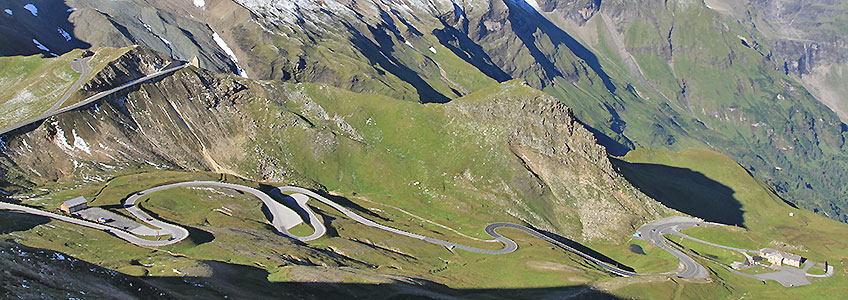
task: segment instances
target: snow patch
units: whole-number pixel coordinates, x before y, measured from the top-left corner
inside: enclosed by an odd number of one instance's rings
[[[217,33],[213,31],[213,39],[218,45],[231,59],[236,65],[239,77],[240,76],[245,78],[249,78],[246,73],[238,64],[238,60],[235,54],[232,50],[226,43]]]
[[[539,6],[537,1],[535,0],[511,0],[511,1],[519,6],[520,6],[526,10],[533,12],[534,11],[538,12],[539,10]]]
[[[539,6],[536,0],[524,0],[524,2],[531,6],[533,8],[538,11],[539,10]]]
[[[418,50],[407,40],[403,42],[405,43],[405,44],[413,49]]]
[[[193,0],[194,5],[200,8],[203,8],[205,5],[205,0]]]
[[[65,39],[66,41],[70,41],[72,39],[68,32],[66,32],[63,28],[59,27],[58,26],[57,30]]]
[[[431,47],[433,46],[429,47],[429,51],[430,51],[435,54],[437,54],[437,50],[433,47]]]
[[[58,122],[55,122],[52,124],[56,130],[56,138],[55,142],[57,146],[66,152],[69,152],[73,150],[73,148],[67,141],[65,137],[64,132],[58,125]]]
[[[70,13],[76,10],[76,8],[68,8],[66,12]]]
[[[6,9],[4,10],[7,14],[12,15],[13,15],[13,11],[10,9]]]
[[[24,5],[24,8],[30,11],[33,15],[37,17],[38,15],[38,10],[36,6],[30,3],[31,4],[28,4]]]
[[[44,51],[50,52],[50,49],[46,47],[37,40],[36,39],[32,39],[32,41],[37,47],[38,48]]]
[[[75,129],[72,129],[72,134],[74,138],[74,148],[77,149],[81,150],[85,152],[90,155],[91,153],[90,149],[86,143],[83,138],[79,137],[76,133]]]

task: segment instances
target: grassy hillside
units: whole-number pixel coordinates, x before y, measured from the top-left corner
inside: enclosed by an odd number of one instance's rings
[[[690,147],[710,149],[726,154],[775,188],[777,194],[796,204],[838,220],[844,220],[841,215],[846,190],[844,184],[848,171],[843,163],[846,154],[845,127],[835,114],[806,91],[799,82],[784,73],[768,54],[772,51],[763,45],[763,34],[744,22],[737,22],[697,2],[653,2],[634,8],[621,1],[608,1],[593,20],[594,30],[583,34],[589,45],[601,53],[601,64],[613,74],[617,74],[635,89],[637,98],[620,92],[619,99],[603,98],[603,105],[614,110],[606,118],[599,109],[579,111],[579,115],[591,126],[614,138],[623,134],[639,147],[680,151]],[[571,102],[594,102],[601,97],[562,98],[573,107],[586,107]]]
[[[12,124],[38,116],[54,104],[80,75],[72,70],[70,64],[73,59],[80,57],[82,50],[76,50],[59,57],[43,59],[41,55],[0,57],[0,109],[3,113],[0,117],[0,127],[4,127]]]
[[[763,283],[753,279],[737,276],[710,262],[701,262],[715,272],[714,276],[733,290],[735,295],[758,298],[807,298],[836,299],[841,292],[848,279],[844,271],[848,263],[848,244],[843,237],[848,236],[848,226],[786,203],[761,181],[753,177],[735,162],[722,154],[707,150],[693,149],[676,152],[640,149],[630,153],[615,164],[626,177],[644,192],[667,205],[706,219],[718,221],[739,218],[739,227],[700,227],[688,229],[683,232],[694,237],[724,245],[749,249],[758,249],[767,247],[785,250],[819,262],[826,261],[837,268],[834,277],[811,280],[813,285],[790,288],[785,288],[774,282]],[[716,248],[683,242],[701,253],[713,254],[728,261],[741,260]]]
[[[628,238],[640,224],[676,213],[659,204],[716,220],[735,220],[749,230],[739,234],[693,233],[708,239],[720,234],[719,243],[748,243],[746,247],[803,243],[814,261],[844,256],[842,242],[826,236],[846,236],[840,224],[789,206],[729,158],[706,150],[677,152],[638,150],[621,159],[610,159],[588,131],[564,104],[516,79],[480,89],[446,104],[420,104],[373,94],[356,93],[321,84],[301,84],[251,80],[189,67],[159,80],[144,83],[118,97],[101,101],[96,108],[56,115],[56,122],[5,139],[8,159],[0,162],[8,187],[22,203],[52,210],[62,201],[83,194],[95,205],[121,213],[119,203],[132,192],[171,182],[197,179],[222,180],[265,189],[273,185],[299,185],[330,195],[368,218],[403,230],[480,247],[492,247],[402,212],[408,211],[472,237],[485,238],[484,225],[498,221],[525,223],[583,244],[611,261],[642,272],[663,272],[676,268],[676,260],[657,248]],[[284,283],[314,282],[352,284],[358,283],[419,282],[426,292],[532,297],[582,292],[589,286],[624,297],[669,298],[735,298],[751,293],[776,293],[771,284],[766,291],[713,265],[716,281],[678,281],[662,275],[632,278],[614,278],[581,259],[558,250],[525,234],[506,229],[503,233],[519,242],[520,251],[500,256],[465,253],[394,235],[352,222],[324,205],[315,205],[331,230],[327,236],[304,245],[279,238],[267,225],[258,201],[232,191],[182,188],[145,195],[140,205],[162,219],[190,226],[191,239],[159,250],[135,247],[102,232],[3,211],[0,237],[30,246],[58,250],[126,274],[156,277],[151,280],[168,285],[168,278],[185,276],[204,287],[197,291],[179,285],[179,293],[219,296],[232,293],[232,286],[217,286],[216,273],[244,272],[260,280],[255,291],[270,291]],[[819,233],[800,234],[807,223],[828,227]],[[827,292],[842,282],[842,277],[832,277],[820,286]],[[214,210],[223,206],[233,211],[232,217]],[[575,86],[572,93],[587,93]]]
[[[26,56],[14,56],[0,57],[0,109],[3,113],[0,117],[0,128],[36,117],[45,112],[61,98],[81,74],[72,70],[70,65],[73,60],[81,57],[83,50],[77,49],[58,57],[45,58],[40,55]],[[89,64],[91,68],[90,77],[82,80],[89,80],[109,63],[125,53],[133,47],[123,48],[101,48],[96,51]],[[73,96],[62,106],[66,106],[76,103]]]
[[[486,238],[483,227],[494,221],[525,223],[578,242],[603,240],[611,244],[630,235],[635,225],[673,213],[634,189],[612,169],[602,148],[563,104],[517,80],[486,87],[445,105],[412,103],[377,95],[351,92],[320,84],[298,84],[251,80],[189,67],[161,79],[144,83],[122,95],[99,102],[97,108],[62,113],[55,122],[8,138],[4,175],[32,183],[12,190],[23,203],[52,210],[62,201],[83,194],[94,204],[120,213],[119,202],[132,192],[176,180],[223,178],[262,188],[268,185],[300,185],[330,195],[376,221],[408,231],[485,248],[498,246],[473,240],[402,212],[407,211],[472,237]],[[610,276],[596,267],[526,234],[507,229],[503,233],[517,239],[522,250],[504,257],[454,251],[356,224],[325,206],[316,204],[331,230],[328,236],[305,245],[278,238],[266,225],[258,201],[225,191],[177,189],[147,195],[140,204],[163,219],[192,227],[192,239],[164,249],[184,256],[130,246],[105,234],[64,224],[28,222],[25,216],[11,214],[2,227],[15,228],[5,236],[25,245],[59,250],[113,269],[133,275],[178,276],[182,273],[205,277],[216,261],[259,268],[274,282],[326,281],[347,283],[423,279],[458,289],[544,289],[580,291],[584,285]],[[664,263],[649,259],[637,267],[660,269]],[[234,211],[233,218],[213,210],[223,205]],[[505,274],[505,266],[516,266],[516,271]]]
[[[445,284],[455,289],[479,289],[477,293],[491,294],[484,289],[521,289],[551,287],[562,290],[607,277],[604,273],[593,268],[580,258],[551,248],[548,244],[519,231],[507,230],[502,232],[518,242],[522,250],[511,255],[497,256],[447,250],[443,247],[395,235],[353,222],[329,207],[319,204],[315,205],[330,229],[328,235],[307,245],[293,242],[275,234],[267,223],[259,200],[228,189],[179,188],[146,195],[139,204],[161,218],[187,226],[192,236],[185,241],[158,251],[133,246],[99,231],[4,211],[0,227],[4,229],[2,237],[35,247],[53,249],[105,267],[135,276],[151,276],[164,279],[174,276],[192,276],[205,285],[212,279],[211,267],[214,262],[225,263],[233,268],[240,266],[264,269],[269,282],[293,282],[314,281],[328,283],[388,283],[408,277],[425,279]],[[31,205],[43,205],[45,209],[52,209],[63,200],[78,195],[85,195],[93,205],[121,212],[117,207],[122,199],[135,191],[172,182],[190,180],[223,180],[263,189],[262,184],[217,174],[170,172],[153,172],[118,177],[103,184],[80,189],[70,189],[26,202]],[[472,245],[491,248],[492,244],[475,242],[381,205],[352,199],[356,204],[352,207],[370,219],[406,230]],[[202,294],[224,293],[228,287],[209,286]],[[505,265],[518,266],[508,275],[500,276]],[[232,212],[232,217],[213,210],[222,206]],[[275,285],[268,283],[260,288],[270,292]],[[439,290],[437,286],[427,284],[426,288]]]

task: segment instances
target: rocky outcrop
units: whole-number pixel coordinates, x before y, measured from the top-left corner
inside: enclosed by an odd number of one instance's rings
[[[158,52],[142,47],[135,47],[115,60],[110,62],[91,79],[85,82],[81,88],[81,96],[86,97],[115,87],[123,83],[131,81],[156,72],[163,68],[172,62],[171,59]]]
[[[502,139],[538,182],[538,194],[552,194],[549,210],[522,212],[514,208],[515,214],[529,223],[566,236],[584,241],[615,238],[623,236],[645,222],[668,214],[672,211],[633,188],[612,166],[603,147],[598,145],[592,133],[582,126],[567,106],[547,95],[535,93],[515,80],[500,86],[501,91],[493,96],[490,101],[472,102],[458,100],[446,106],[459,118],[475,120],[470,130],[492,139]],[[519,199],[511,199],[513,207],[528,207]]]

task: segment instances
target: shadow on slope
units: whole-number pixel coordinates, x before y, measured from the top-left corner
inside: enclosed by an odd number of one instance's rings
[[[173,292],[174,296],[192,298],[224,298],[263,299],[273,298],[314,299],[445,299],[449,298],[512,299],[566,298],[573,299],[621,299],[613,295],[595,290],[588,286],[583,285],[537,288],[521,288],[453,289],[443,285],[420,279],[401,280],[393,275],[390,283],[375,284],[363,283],[340,283],[317,280],[313,282],[272,282],[267,278],[275,276],[264,269],[251,266],[239,265],[215,261],[202,261],[213,270],[210,277],[146,277],[145,280],[156,286]],[[331,275],[324,272],[316,272],[323,276]],[[371,276],[380,276],[367,272]]]
[[[628,181],[647,195],[667,206],[689,215],[701,218],[708,221],[744,227],[743,211],[740,202],[733,196],[735,191],[729,187],[713,180],[698,172],[685,168],[680,168],[657,164],[639,163],[632,163],[610,157],[611,162]]]
[[[140,205],[137,205],[137,207],[149,215],[153,218],[170,224],[174,224],[184,228],[189,232],[188,240],[196,246],[211,242],[216,238],[212,233],[200,229],[196,227],[189,226],[184,223],[176,222],[162,218],[158,214],[147,209]],[[185,240],[180,242],[185,243]]]
[[[596,140],[598,144],[604,147],[609,154],[616,156],[624,156],[632,150],[632,143],[626,137],[620,136],[625,139],[624,142],[628,143],[630,146],[624,144],[620,141],[613,138],[601,131],[580,120],[576,121],[582,125],[582,126],[592,133]]]
[[[552,54],[548,54],[539,48],[539,39],[536,33],[540,32],[549,39],[554,49],[564,45],[571,52],[585,63],[600,79],[607,90],[612,94],[617,90],[610,77],[603,69],[596,55],[566,32],[553,23],[524,1],[516,1],[504,0],[504,4],[508,9],[506,18],[512,26],[512,30],[533,57],[535,63],[539,64],[543,71],[542,77],[548,81],[552,81],[557,77],[566,77],[563,68],[576,69],[576,65],[564,66],[557,64],[557,58]]]
[[[554,233],[547,231],[534,228],[536,230],[551,238],[560,242],[590,256],[603,262],[621,269],[632,272],[636,272],[632,267],[625,265],[586,246]]]
[[[368,216],[387,222],[391,221],[391,220],[381,216],[343,197],[331,195],[321,190],[310,190],[313,192],[350,210],[356,213],[364,216]],[[306,212],[301,208],[293,203],[279,197],[281,195],[295,194],[293,193],[282,194],[276,186],[260,183],[259,186],[259,190],[263,191],[279,202],[294,210],[299,214],[306,217]],[[306,204],[315,207],[315,204],[320,203],[319,201],[310,197],[310,201]],[[313,211],[318,212],[313,209]]]
[[[33,0],[29,1],[2,1],[5,5],[1,9],[9,9],[12,14],[0,10],[0,36],[4,37],[0,47],[0,56],[9,56],[41,54],[46,57],[52,57],[52,54],[61,55],[75,49],[87,49],[92,46],[88,43],[80,40],[74,36],[74,25],[68,20],[73,10],[63,1],[41,0]],[[47,49],[40,49],[36,41]],[[26,7],[34,10],[34,14],[24,6],[32,4]]]
[[[482,47],[469,38],[463,33],[442,20],[443,29],[435,29],[431,32],[438,39],[440,44],[447,48],[457,56],[475,67],[487,76],[499,82],[503,82],[513,79],[493,62],[488,54],[486,54]]]
[[[26,231],[40,225],[47,224],[50,220],[50,218],[40,216],[17,212],[4,210],[0,210],[0,234],[6,234],[19,231]]]
[[[374,37],[376,43],[365,37],[361,32],[351,25],[343,22],[343,24],[351,34],[350,40],[356,50],[363,54],[372,66],[378,66],[405,82],[411,85],[416,90],[420,103],[445,103],[450,101],[451,99],[443,94],[436,90],[413,70],[408,67],[392,55],[394,44],[391,37],[385,32],[388,31],[394,33],[389,25],[385,24],[378,25],[378,27],[368,26],[368,30]]]

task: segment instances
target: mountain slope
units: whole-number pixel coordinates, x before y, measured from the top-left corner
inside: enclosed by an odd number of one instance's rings
[[[73,298],[78,297],[93,298],[156,299],[171,299],[175,298],[165,291],[140,279],[102,268],[93,264],[85,262],[58,252],[41,249],[37,249],[9,243],[0,243],[0,263],[3,267],[0,276],[1,281],[0,288],[0,294],[5,298],[20,298],[25,299],[48,298]]]
[[[707,191],[720,183],[745,212],[740,214],[756,247],[774,240],[806,245],[813,259],[824,261],[840,257],[839,242],[825,237],[842,235],[843,225],[787,205],[730,158],[708,151],[643,155],[644,150],[634,151],[624,160],[693,169],[703,175],[682,183],[690,173],[656,172],[649,168],[636,179],[620,161],[611,158],[565,104],[515,79],[487,87],[445,104],[423,104],[372,94],[356,93],[321,84],[255,80],[189,67],[72,111],[59,114],[35,126],[5,135],[2,151],[3,189],[23,204],[52,211],[60,202],[83,194],[95,206],[118,212],[127,195],[150,187],[179,181],[220,180],[265,189],[282,184],[309,187],[368,217],[404,230],[482,247],[493,245],[456,235],[479,237],[485,224],[496,221],[525,223],[595,249],[614,262],[663,272],[677,263],[672,257],[633,254],[630,236],[638,225],[681,211],[698,215],[656,193],[658,189],[685,193],[671,197],[692,199],[691,190],[666,188],[675,185],[706,182]],[[146,282],[177,295],[231,295],[248,285],[247,296],[273,289],[291,291],[292,296],[451,297],[661,297],[677,294],[684,298],[722,297],[775,293],[771,285],[764,287],[726,273],[716,266],[711,281],[670,281],[665,275],[616,279],[582,258],[556,250],[527,235],[511,232],[521,250],[501,257],[456,251],[357,224],[323,205],[314,205],[330,229],[326,237],[306,244],[284,240],[269,229],[259,201],[234,191],[184,188],[145,196],[141,205],[157,217],[187,226],[192,234],[186,241],[155,251],[134,246],[96,230],[4,212],[0,228],[11,228],[1,236],[29,246],[54,249],[123,273],[153,275]],[[138,46],[107,65],[81,90],[79,97],[93,94],[169,61],[165,56]],[[828,278],[822,289],[829,292],[844,279]],[[804,224],[819,224],[807,237],[797,234]],[[779,219],[788,212],[795,212],[798,219]],[[651,255],[659,250],[642,244]],[[309,232],[303,225],[292,232]]]
[[[241,80],[190,68],[149,84],[143,84],[107,101],[47,119],[39,127],[4,137],[5,179],[22,187],[60,182],[97,182],[122,169],[148,165],[161,168],[234,174],[253,179],[307,184],[378,198],[401,206],[422,205],[443,218],[483,226],[494,217],[507,215],[580,240],[615,239],[626,235],[638,224],[670,212],[632,188],[611,168],[605,152],[565,105],[515,80],[484,89],[444,105],[426,105],[398,101],[375,95],[358,94],[320,85]],[[140,73],[143,66],[165,64],[147,52],[135,49],[112,63],[83,89],[92,94],[122,80],[124,74]],[[490,215],[467,214],[478,205],[500,207]],[[468,205],[460,212],[451,205],[456,202]],[[393,180],[384,180],[385,174],[392,174]]]
[[[636,9],[627,9],[625,4],[606,1],[593,19],[577,31],[597,53],[608,53],[602,63],[609,64],[608,70],[618,70],[627,75],[639,98],[604,105],[613,108],[611,116],[618,116],[616,122],[592,123],[592,118],[584,118],[592,126],[608,133],[607,128],[623,128],[623,132],[640,146],[680,150],[690,147],[709,148],[729,155],[773,186],[790,201],[840,220],[845,189],[841,185],[846,175],[845,165],[837,162],[844,160],[846,150],[846,127],[832,111],[819,103],[801,85],[781,71],[758,41],[762,40],[762,35],[754,29],[727,21],[718,13],[696,2],[645,3]],[[580,112],[580,105],[571,105]],[[582,97],[577,102],[592,98]]]
[[[359,94],[324,85],[252,80],[190,67],[72,111],[53,116],[42,123],[5,135],[2,151],[3,189],[23,204],[49,210],[70,197],[85,196],[92,205],[114,211],[129,192],[170,182],[190,180],[223,180],[265,189],[272,185],[297,185],[315,189],[373,219],[409,231],[490,249],[492,244],[458,236],[452,229],[467,236],[483,236],[483,226],[497,220],[525,223],[578,242],[618,243],[642,223],[676,213],[639,192],[614,170],[604,150],[562,103],[518,81],[509,81],[475,92],[446,104],[420,104],[372,94]],[[452,295],[514,296],[580,295],[609,296],[583,284],[610,277],[597,266],[573,254],[556,250],[528,235],[508,230],[522,246],[519,255],[495,256],[456,251],[360,225],[319,204],[317,208],[331,230],[325,238],[306,244],[284,240],[268,228],[257,200],[234,192],[181,189],[142,198],[143,207],[161,218],[187,226],[192,234],[187,241],[156,251],[129,245],[102,232],[59,222],[41,222],[15,229],[33,222],[29,216],[4,212],[0,228],[13,228],[2,236],[30,246],[53,249],[129,274],[152,274],[154,285],[179,295],[196,293],[168,279],[169,274],[187,275],[185,283],[202,285],[199,294],[226,295],[236,290],[220,283],[216,273],[244,272],[257,291],[284,286],[313,292],[320,288],[296,282],[317,281],[336,287],[340,295]],[[93,94],[149,67],[168,63],[166,58],[139,46],[112,62],[88,82],[80,94]],[[384,284],[402,282],[378,294],[369,286],[347,285],[356,282]],[[496,275],[505,262],[523,267],[507,276]],[[232,211],[232,217],[214,210],[223,206]],[[426,223],[403,212],[425,217]]]
[[[742,227],[698,227],[687,229],[682,232],[694,237],[723,245],[748,249],[774,248],[798,254],[810,260],[828,263],[835,268],[835,275],[822,279],[809,278],[815,283],[807,286],[784,288],[771,281],[766,283],[732,274],[712,262],[704,264],[715,273],[714,277],[726,283],[729,289],[739,292],[744,291],[745,297],[770,299],[777,298],[833,298],[841,295],[844,284],[848,277],[844,271],[848,263],[845,240],[840,238],[848,234],[848,226],[794,206],[777,196],[767,184],[757,179],[727,156],[708,150],[690,149],[679,152],[640,149],[630,153],[616,164],[625,176],[648,194],[671,207],[687,211],[673,202],[683,198],[696,200],[682,204],[689,205],[699,205],[709,209],[702,209],[692,214],[707,219],[737,214]],[[697,250],[703,255],[721,252],[716,248],[706,247],[706,254],[702,247]],[[680,189],[672,187],[686,184],[693,189]],[[676,172],[667,172],[674,168]]]
[[[46,7],[42,16],[70,20],[72,38],[97,46],[137,43],[184,60],[198,56],[201,67],[264,79],[324,83],[355,92],[376,93],[398,99],[422,102],[445,102],[511,79],[520,79],[567,104],[611,154],[622,155],[638,146],[679,150],[690,147],[709,148],[730,155],[792,202],[842,221],[847,190],[841,185],[848,175],[848,166],[844,165],[848,128],[831,110],[817,101],[795,78],[785,62],[792,61],[792,50],[808,44],[774,42],[773,32],[783,32],[779,23],[762,23],[776,12],[766,1],[744,6],[763,14],[748,18],[728,13],[744,7],[711,0],[710,7],[699,1],[642,1],[637,5],[624,1],[515,1],[511,0],[363,2],[294,0],[280,1],[248,0],[210,0],[198,6],[189,1],[124,1],[121,5],[99,0],[68,0],[72,12]],[[800,81],[816,94],[839,94],[831,88],[817,90],[815,82],[839,82],[838,64],[833,71],[815,73]],[[59,49],[44,31],[34,31],[13,43],[25,45],[33,38],[50,42],[44,45]],[[34,28],[38,17],[24,18],[19,14],[8,16],[21,27]],[[821,27],[838,34],[838,12]]]

